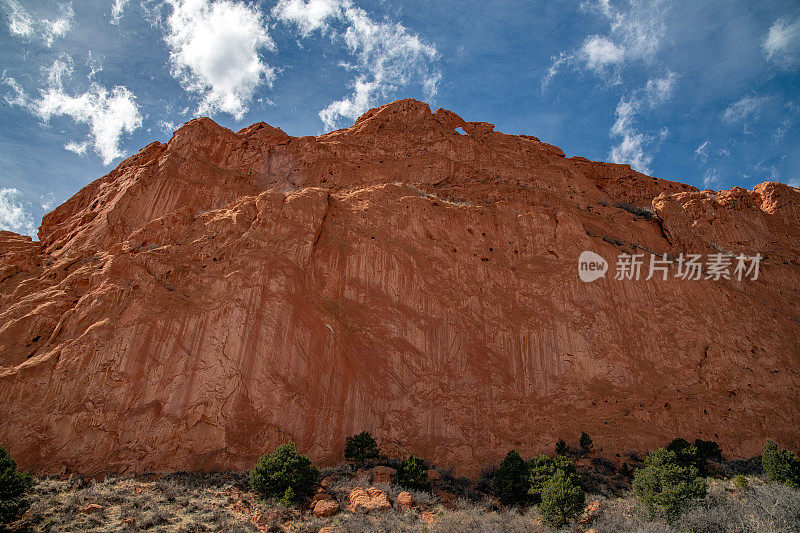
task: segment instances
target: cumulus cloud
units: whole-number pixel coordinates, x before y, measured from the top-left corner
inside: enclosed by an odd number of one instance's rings
[[[777,19],[770,28],[762,44],[762,47],[768,61],[772,62],[781,68],[788,70],[797,68],[800,63],[800,16],[795,22],[790,23],[784,18]]]
[[[212,114],[218,112],[229,113],[239,120],[243,117],[257,87],[264,83],[270,87],[275,76],[275,71],[261,60],[259,53],[262,49],[274,50],[274,44],[266,29],[261,11],[256,6],[229,0],[167,0],[173,10],[167,20],[167,32],[165,40],[169,47],[173,75],[178,79],[186,90],[198,94],[201,98],[197,113]]]
[[[51,47],[56,39],[63,36],[71,29],[74,17],[74,11],[71,3],[59,4],[59,15],[54,19],[47,18],[35,19],[15,0],[2,0],[6,10],[9,30],[12,35],[29,39],[39,38],[47,47]]]
[[[0,230],[6,230],[29,235],[34,236],[36,231],[34,224],[32,215],[26,210],[22,202],[22,194],[17,188],[0,188]]]
[[[327,127],[334,128],[342,118],[355,119],[369,109],[380,97],[385,97],[400,87],[409,85],[416,80],[421,86],[426,98],[433,98],[436,94],[441,75],[435,64],[438,54],[434,46],[424,42],[418,35],[411,33],[401,24],[388,21],[376,22],[362,8],[358,7],[350,0],[280,0],[272,10],[273,16],[283,22],[295,25],[306,36],[318,31],[344,43],[347,49],[354,57],[354,63],[346,65],[357,73],[351,85],[352,91],[349,96],[333,102],[318,114]]]
[[[670,3],[666,0],[627,0],[623,8],[614,8],[608,0],[598,0],[581,4],[583,10],[596,14],[610,25],[605,35],[588,35],[579,49],[571,52],[563,52],[554,57],[543,82],[544,89],[563,66],[569,65],[579,69],[586,69],[604,78],[618,82],[619,69],[626,64],[638,61],[651,62],[660,46],[666,32],[665,19]]]
[[[769,97],[751,96],[746,96],[735,102],[725,109],[722,115],[723,120],[729,123],[743,121],[752,117],[757,117],[761,109],[768,101]]]
[[[2,81],[17,93],[13,99],[5,98],[10,103],[22,106],[46,122],[55,116],[66,116],[72,118],[76,123],[88,125],[90,131],[86,141],[80,142],[72,141],[64,145],[66,149],[79,154],[85,153],[90,143],[106,165],[126,154],[118,147],[123,133],[131,133],[142,126],[142,117],[132,92],[123,86],[117,86],[110,90],[97,83],[92,83],[86,92],[71,95],[64,88],[64,79],[70,76],[73,70],[71,56],[63,55],[47,70],[47,88],[40,90],[40,98],[29,98],[13,78],[8,78],[4,72]]]
[[[653,158],[649,151],[653,144],[664,140],[669,134],[668,128],[662,128],[656,137],[644,132],[639,124],[639,119],[641,114],[662,104],[671,99],[678,77],[675,73],[670,71],[665,76],[648,80],[645,86],[628,97],[621,98],[615,112],[615,121],[610,131],[610,136],[618,140],[617,144],[612,146],[609,155],[611,162],[629,164],[634,169],[643,173],[650,173],[650,168]]]

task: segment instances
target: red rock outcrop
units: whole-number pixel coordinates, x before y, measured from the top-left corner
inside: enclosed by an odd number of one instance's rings
[[[558,437],[574,440],[584,430],[608,453],[658,446],[677,436],[717,440],[729,456],[755,455],[768,435],[796,451],[800,446],[800,191],[777,182],[716,193],[642,175],[625,166],[565,157],[562,151],[533,137],[508,135],[409,99],[370,110],[351,127],[316,137],[292,137],[263,123],[233,133],[208,119],[193,120],[178,130],[167,144],[152,143],[44,217],[38,242],[0,231],[0,439],[24,467],[37,472],[124,473],[181,469],[248,469],[262,452],[290,439],[321,464],[341,461],[345,437],[369,429],[391,454],[414,453],[471,474],[513,448],[529,456],[551,448]],[[584,249],[613,261],[620,252],[762,254],[759,280],[615,280],[612,273],[588,285],[578,279],[576,261]]]
[[[352,512],[367,513],[377,511],[382,511],[391,508],[391,504],[385,491],[372,487],[365,489],[358,487],[352,490],[349,495],[349,504],[347,509]]]

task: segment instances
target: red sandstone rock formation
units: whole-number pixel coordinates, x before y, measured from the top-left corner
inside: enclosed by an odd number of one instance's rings
[[[640,174],[625,166],[565,157],[562,151],[535,138],[497,133],[491,124],[465,121],[451,112],[406,99],[370,111],[349,128],[317,137],[293,137],[262,123],[234,133],[205,118],[188,122],[166,144],[152,143],[44,217],[38,242],[0,231],[0,439],[24,467],[37,472],[124,473],[181,469],[248,469],[262,452],[290,439],[322,464],[341,461],[345,437],[369,429],[390,453],[414,453],[471,474],[513,448],[528,456],[550,449],[559,437],[574,441],[585,430],[606,453],[651,448],[678,436],[717,440],[729,456],[755,455],[767,435],[796,450],[800,447],[800,191],[778,183],[714,193]],[[762,254],[758,281],[613,280],[613,274],[587,285],[578,279],[576,261],[582,250],[592,250],[613,261],[620,252]],[[617,204],[651,208],[655,217],[637,216]]]

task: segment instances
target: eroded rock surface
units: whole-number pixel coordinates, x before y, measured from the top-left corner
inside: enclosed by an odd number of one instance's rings
[[[777,182],[716,193],[642,175],[625,166],[565,157],[562,151],[533,137],[501,134],[490,123],[465,121],[453,113],[407,99],[370,110],[351,127],[316,137],[292,137],[263,123],[233,133],[204,118],[179,128],[167,144],[152,143],[44,217],[38,242],[0,231],[0,439],[24,467],[35,472],[124,473],[189,469],[248,469],[264,451],[290,439],[320,464],[341,462],[345,437],[369,429],[388,453],[417,455],[471,474],[513,448],[528,456],[551,450],[559,436],[572,441],[585,430],[606,453],[659,446],[677,436],[717,440],[729,456],[756,455],[768,435],[796,451],[800,446],[800,191]],[[758,281],[613,280],[613,274],[587,285],[578,279],[576,261],[584,249],[613,260],[621,252],[762,254]],[[651,209],[653,217],[635,215],[630,207]]]

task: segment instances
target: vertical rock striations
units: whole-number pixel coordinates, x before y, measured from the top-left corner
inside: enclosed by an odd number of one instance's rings
[[[768,435],[797,450],[800,445],[800,191],[775,182],[717,193],[642,175],[625,166],[565,157],[562,151],[533,137],[501,134],[489,123],[466,122],[453,113],[407,99],[370,110],[351,127],[316,137],[292,137],[261,122],[235,133],[203,118],[179,128],[167,144],[152,143],[44,217],[38,242],[0,231],[0,438],[24,467],[39,472],[121,473],[181,469],[246,469],[266,450],[290,438],[319,462],[339,462],[346,437],[367,428],[393,453],[414,453],[470,473],[513,448],[529,456],[586,430],[607,452],[659,446],[677,435],[717,440],[730,456],[756,454]],[[740,253],[763,256],[759,280],[614,280],[613,263],[607,277],[589,284],[579,280],[575,263],[582,250],[592,250],[613,262],[618,254]]]

